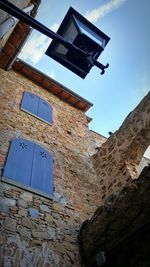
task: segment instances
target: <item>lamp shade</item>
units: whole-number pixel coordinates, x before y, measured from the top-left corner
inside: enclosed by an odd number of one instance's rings
[[[91,23],[71,7],[68,11],[57,32],[58,35],[62,36],[65,40],[70,42],[85,52],[90,54],[93,59],[97,59],[107,44],[110,38]],[[63,45],[59,43],[55,40],[53,40],[47,50],[46,54],[81,77],[84,78],[91,69],[93,65],[90,61],[88,61],[86,57],[81,55],[81,54],[67,48]]]

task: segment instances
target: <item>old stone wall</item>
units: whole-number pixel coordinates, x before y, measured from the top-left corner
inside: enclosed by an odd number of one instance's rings
[[[47,199],[10,185],[2,183],[1,185],[0,200],[0,208],[1,212],[0,217],[1,232],[0,237],[1,246],[0,253],[0,266],[8,267],[9,266],[50,266],[54,267],[61,266],[81,266],[78,248],[77,237],[81,220],[79,211],[75,211],[74,208],[68,205],[64,205],[51,199]]]
[[[66,103],[46,90],[40,87],[12,70],[8,72],[0,69],[1,85],[0,96],[1,100],[0,109],[0,158],[1,176],[11,139],[17,137],[23,138],[34,142],[47,149],[53,155],[54,161],[54,180],[55,192],[52,200],[36,194],[0,181],[1,192],[0,208],[1,212],[0,218],[1,226],[1,266],[55,266],[81,266],[79,254],[77,238],[80,226],[83,221],[92,214],[99,202],[98,193],[97,177],[94,172],[90,156],[91,151],[90,142],[90,132],[87,126],[87,119],[85,114],[80,110]],[[45,100],[49,102],[53,109],[53,122],[51,126],[44,122],[21,110],[20,107],[23,91],[28,91],[36,94]]]
[[[100,185],[99,189],[101,196],[102,201],[108,196],[115,192],[119,191],[130,179],[134,179],[138,177],[139,173],[138,166],[143,155],[150,143],[150,91],[145,97],[139,104],[127,117],[120,128],[108,138],[106,142],[104,143],[93,157],[93,161],[94,167],[97,173],[99,186]]]
[[[90,154],[91,156],[97,152],[102,145],[102,144],[106,142],[107,138],[104,136],[100,134],[95,132],[96,131],[90,130],[90,133],[89,138],[90,144],[89,148]]]
[[[55,191],[53,197],[48,198],[18,187],[0,181],[0,196],[1,200],[0,204],[1,242],[1,265],[6,267],[11,266],[45,266],[57,267],[62,266],[66,267],[72,266],[77,267],[82,266],[79,254],[78,237],[79,230],[82,222],[91,216],[93,212],[100,204],[104,202],[105,198],[115,192],[119,191],[128,182],[132,179],[138,177],[138,171],[137,166],[150,142],[150,119],[149,115],[150,109],[150,93],[146,96],[136,109],[130,114],[118,131],[111,135],[108,139],[88,129],[87,118],[83,111],[72,106],[59,98],[48,91],[32,82],[13,70],[7,72],[1,69],[0,72],[1,85],[0,96],[1,100],[0,109],[0,160],[1,176],[11,140],[15,137],[23,138],[38,144],[46,149],[53,155],[54,161],[54,183]],[[39,96],[48,102],[53,107],[53,122],[51,126],[37,118],[21,110],[20,107],[22,96],[24,91],[29,91]]]
[[[85,222],[81,228],[80,237],[80,242],[82,254],[86,266],[95,266],[118,267],[122,266],[137,267],[146,267],[150,266],[150,259],[149,255],[150,243],[149,241],[150,235],[149,231],[150,227],[150,196],[149,192],[150,186],[150,166],[144,168],[138,179],[133,180],[118,193],[108,197],[104,205],[99,207],[95,212],[91,219]]]

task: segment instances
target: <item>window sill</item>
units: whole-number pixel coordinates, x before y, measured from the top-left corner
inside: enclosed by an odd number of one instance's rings
[[[25,109],[21,108],[20,107],[21,110],[34,117],[38,119],[43,122],[44,122],[49,125],[52,126],[52,123],[49,123],[49,122],[45,120],[40,117],[37,116]]]
[[[37,189],[32,188],[28,186],[22,185],[21,183],[13,181],[13,180],[8,178],[2,177],[2,179],[1,180],[6,183],[13,185],[22,189],[28,191],[32,193],[34,193],[42,197],[44,197],[48,199],[50,199],[54,201],[57,201],[55,197],[51,194],[46,193],[41,191]]]

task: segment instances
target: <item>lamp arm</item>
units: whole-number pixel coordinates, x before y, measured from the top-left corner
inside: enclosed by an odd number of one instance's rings
[[[109,64],[108,63],[105,65],[102,64],[95,59],[93,58],[91,54],[87,54],[86,59],[87,62],[93,66],[95,65],[97,67],[102,70],[101,73],[102,76],[105,72],[105,69],[109,67]]]
[[[104,74],[105,70],[105,68],[108,68],[109,64],[108,64],[105,66],[103,65],[95,59],[93,58],[91,54],[85,51],[84,51],[69,41],[66,40],[61,36],[51,30],[45,26],[35,19],[30,16],[20,9],[6,0],[0,0],[0,8],[6,12],[17,18],[19,20],[25,23],[29,26],[33,28],[50,38],[53,39],[59,43],[75,53],[78,53],[81,57],[86,58],[87,62],[89,62],[93,67],[94,65],[96,66],[100,69],[102,70],[101,74]]]
[[[94,65],[103,71],[101,71],[101,75],[103,75],[105,73],[105,69],[109,67],[109,66],[108,62],[106,65],[104,65],[94,59]]]
[[[73,44],[69,41],[66,40],[61,36],[51,30],[27,14],[17,7],[6,0],[0,0],[0,8],[6,12],[17,18],[19,20],[25,23],[29,26],[35,29],[48,37],[57,41],[68,49],[73,50],[73,51],[78,53],[82,56],[87,56],[87,53],[85,52],[81,49]]]

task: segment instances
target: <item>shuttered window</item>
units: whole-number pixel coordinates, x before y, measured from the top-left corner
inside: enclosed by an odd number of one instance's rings
[[[46,101],[42,99],[38,96],[29,92],[24,92],[21,104],[21,109],[36,117],[37,117],[42,120],[50,124],[51,126],[52,122],[52,108]]]
[[[43,99],[39,98],[38,109],[38,111],[37,116],[43,120],[43,121],[48,122],[51,124],[52,124],[52,109],[50,105],[45,101]]]
[[[19,139],[14,139],[11,143],[10,147],[4,168],[3,175],[3,180],[8,180],[19,184],[19,186],[23,185],[37,190],[45,193],[52,194],[54,186],[53,185],[53,159],[50,153],[42,147],[30,141]]]

